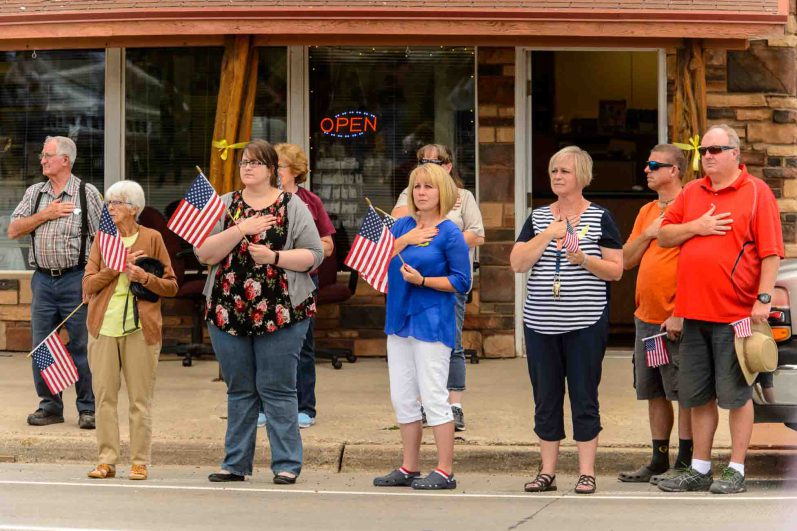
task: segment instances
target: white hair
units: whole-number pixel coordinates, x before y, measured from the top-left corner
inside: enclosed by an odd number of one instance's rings
[[[136,210],[135,217],[138,218],[145,206],[145,194],[143,189],[140,184],[132,180],[123,180],[115,183],[106,190],[105,195],[105,200],[117,200],[129,202]]]
[[[736,130],[724,123],[711,126],[707,129],[706,134],[713,130],[720,130],[726,133],[728,140],[728,145],[732,146],[738,150],[739,154],[737,157],[737,161],[741,161],[741,145],[739,136]]]
[[[45,140],[44,145],[51,141],[55,142],[56,146],[56,155],[66,155],[70,162],[70,169],[74,166],[77,151],[75,142],[70,138],[62,136],[48,136]]]

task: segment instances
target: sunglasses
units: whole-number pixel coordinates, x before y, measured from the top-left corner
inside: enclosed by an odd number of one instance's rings
[[[707,152],[713,155],[717,155],[724,151],[732,150],[736,148],[733,146],[711,145],[713,146],[702,147],[698,147],[698,151],[701,156],[705,156]]]
[[[656,171],[661,168],[672,167],[674,166],[674,164],[657,162],[658,161],[648,161],[645,163],[647,168],[651,171]]]
[[[425,159],[421,159],[418,161],[418,165],[421,165],[429,163],[442,166],[445,163],[441,160],[437,159],[427,159],[423,158]]]

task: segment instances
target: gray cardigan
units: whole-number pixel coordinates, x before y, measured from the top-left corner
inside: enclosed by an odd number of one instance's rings
[[[310,211],[304,203],[297,195],[293,194],[287,204],[288,229],[286,243],[283,250],[300,249],[306,249],[312,252],[314,259],[313,266],[306,272],[297,272],[286,269],[289,295],[293,306],[297,306],[306,300],[316,288],[308,272],[315,270],[323,260],[323,249],[319,235]],[[214,264],[210,269],[203,292],[209,302],[219,264]],[[208,235],[218,234],[224,230],[224,215]],[[227,209],[231,205],[232,193],[227,193],[221,198]]]

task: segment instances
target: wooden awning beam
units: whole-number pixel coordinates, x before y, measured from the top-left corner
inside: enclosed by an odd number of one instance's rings
[[[500,10],[466,9],[441,12],[437,10],[380,8],[366,9],[322,9],[309,7],[302,10],[280,8],[224,9],[145,9],[17,14],[0,16],[0,50],[72,48],[78,45],[105,43],[109,46],[151,46],[150,42],[169,43],[220,42],[223,35],[254,35],[260,43],[265,39],[272,45],[300,44],[397,45],[437,44],[448,45],[487,45],[516,46],[537,45],[549,39],[569,39],[573,45],[584,45],[580,40],[676,41],[685,38],[726,41],[738,41],[783,35],[788,14],[775,13],[635,10],[537,10],[505,9]]]

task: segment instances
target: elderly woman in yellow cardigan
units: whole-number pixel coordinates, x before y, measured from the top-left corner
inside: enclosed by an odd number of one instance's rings
[[[151,409],[162,335],[161,297],[175,296],[178,289],[176,278],[160,232],[138,225],[137,218],[145,206],[144,191],[137,182],[126,180],[115,183],[106,191],[106,204],[128,252],[126,268],[122,273],[109,268],[101,256],[98,237],[94,239],[83,281],[83,292],[88,301],[88,354],[96,403],[96,432],[100,463],[87,474],[90,478],[101,479],[114,477],[119,456],[120,439],[117,406],[122,373],[128,390],[131,458],[132,464],[129,480],[147,480],[151,446]],[[142,257],[155,258],[163,264],[163,275],[158,277],[135,264]],[[137,282],[158,297],[154,302],[134,297],[130,288],[131,282]]]

